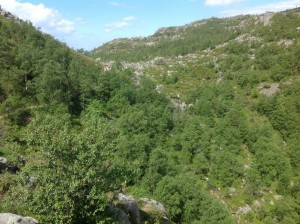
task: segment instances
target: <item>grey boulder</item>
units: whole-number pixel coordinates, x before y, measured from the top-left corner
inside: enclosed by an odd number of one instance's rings
[[[11,165],[9,164],[8,160],[4,157],[0,157],[0,173],[2,173],[6,171],[7,171],[14,174],[16,173],[20,170],[17,166]]]
[[[25,217],[18,215],[10,213],[0,213],[0,224],[37,224],[38,222],[38,221],[30,217]]]
[[[135,224],[139,224],[141,223],[140,218],[140,213],[139,208],[137,203],[132,196],[129,195],[129,196],[122,193],[119,193],[118,196],[118,205],[127,215],[128,213],[128,221],[125,222]]]
[[[3,157],[0,157],[0,173],[6,170],[8,166],[7,161],[7,159]]]

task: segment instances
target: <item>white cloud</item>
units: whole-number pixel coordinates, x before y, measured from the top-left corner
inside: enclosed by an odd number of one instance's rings
[[[69,20],[64,19],[60,13],[56,10],[51,8],[47,8],[44,4],[37,4],[37,5],[30,3],[22,3],[15,0],[0,0],[0,5],[6,10],[14,14],[23,20],[27,20],[31,21],[34,26],[40,27],[42,31],[55,35],[60,34],[71,34],[74,30],[74,22]]]
[[[206,0],[204,4],[208,6],[221,6],[228,5],[236,3],[243,1],[245,0]]]
[[[132,16],[127,16],[129,17],[126,17],[122,20],[127,21],[132,21],[136,20],[136,17]]]
[[[136,17],[132,16],[129,16],[122,19],[123,20],[114,23],[106,24],[105,23],[105,27],[104,31],[106,32],[110,32],[117,29],[120,29],[124,28],[129,27],[133,24],[129,22],[131,22],[136,20]]]
[[[122,21],[118,22],[110,24],[106,24],[105,27],[106,27],[105,30],[107,32],[109,32],[113,30],[118,29],[124,28],[129,26],[131,25],[127,22],[125,21]]]
[[[257,6],[239,9],[228,10],[221,12],[222,16],[233,16],[243,14],[261,14],[268,11],[276,12],[279,11],[283,11],[283,10],[295,8],[295,7],[300,6],[300,0],[283,0],[285,1],[281,1],[274,3],[270,3]]]
[[[109,5],[116,7],[120,7],[124,6],[124,4],[116,2],[109,2]]]
[[[125,3],[115,2],[109,2],[108,5],[115,7],[130,8],[136,8],[133,6]]]

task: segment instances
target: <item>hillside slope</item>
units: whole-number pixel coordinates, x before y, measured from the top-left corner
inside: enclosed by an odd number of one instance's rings
[[[124,70],[114,65],[110,72],[106,72],[93,60],[70,49],[65,45],[36,29],[28,22],[22,21],[7,12],[0,10],[0,188],[0,207],[1,219],[11,213],[34,217],[41,223],[131,223],[171,223],[170,219],[176,223],[188,223],[201,221],[207,223],[233,223],[228,209],[212,197],[195,175],[180,174],[180,167],[173,163],[172,152],[168,152],[168,145],[174,125],[173,111],[167,98],[156,91],[154,82],[146,78],[139,79],[137,84],[135,75],[130,69]],[[156,201],[165,200],[168,217],[163,205]],[[123,194],[133,194],[136,200]],[[202,212],[196,212],[193,205]],[[186,204],[186,209],[182,209],[182,204]],[[128,210],[125,203],[130,204]]]
[[[154,35],[145,38],[117,39],[91,51],[89,55],[108,70],[113,63],[133,70],[137,77],[148,76],[155,82],[157,91],[165,93],[178,111],[175,116],[175,124],[167,151],[172,152],[171,156],[184,175],[194,175],[204,181],[203,185],[219,200],[227,206],[237,221],[251,223],[299,223],[299,168],[300,148],[297,142],[300,136],[300,44],[300,8],[287,11],[251,16],[239,16],[222,19],[215,18],[199,21],[184,26],[159,29]],[[158,182],[158,188],[163,186]]]
[[[147,38],[117,40],[100,47],[89,54],[94,60],[71,50],[65,45],[34,28],[30,23],[19,20],[9,13],[1,11],[0,22],[0,211],[35,217],[41,223],[201,223],[209,224],[250,223],[300,223],[300,148],[298,143],[300,136],[300,83],[299,8],[286,12],[199,21],[185,26],[160,29],[156,34]],[[136,202],[142,208],[140,219],[133,219],[131,210],[124,209],[117,200],[120,193],[143,199]],[[168,221],[162,218],[152,205],[145,206],[145,197],[154,199],[165,205]]]

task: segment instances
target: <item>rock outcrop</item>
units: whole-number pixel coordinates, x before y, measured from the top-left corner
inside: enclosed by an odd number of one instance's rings
[[[10,213],[0,213],[0,224],[37,224],[38,222],[38,221],[30,217],[25,217],[18,215]]]
[[[264,14],[262,14],[259,18],[259,22],[263,23],[264,26],[267,26],[271,24],[271,20],[275,13],[268,12]]]
[[[11,18],[9,19],[14,18],[13,14],[11,14],[11,13],[4,10],[0,8],[0,15],[1,15],[6,18]]]
[[[118,216],[123,220],[125,224],[135,224],[150,223],[154,223],[158,222],[162,224],[170,224],[171,222],[167,214],[166,210],[162,204],[152,199],[145,198],[141,198],[136,201],[132,196],[123,194],[124,193],[118,193],[117,200],[115,203],[116,207],[119,209]]]
[[[128,220],[125,221],[128,223],[137,224],[141,223],[140,216],[140,212],[138,206],[138,204],[131,195],[128,196],[122,193],[119,193],[118,196],[117,206],[123,211],[127,214]]]
[[[251,208],[247,203],[245,206],[241,207],[238,208],[237,213],[237,214],[241,214],[245,215],[253,210]]]
[[[7,160],[6,158],[2,157],[0,157],[0,173],[4,172],[7,168],[8,167]]]
[[[0,173],[6,172],[7,171],[11,173],[15,173],[20,170],[19,169],[19,168],[13,165],[10,165],[8,161],[5,157],[0,157]]]
[[[269,97],[273,95],[277,92],[279,91],[279,84],[277,83],[268,84],[264,83],[261,83],[258,88],[259,88],[260,92],[260,93],[264,94],[264,95]]]
[[[139,202],[140,206],[140,210],[142,215],[143,221],[148,221],[148,223],[155,223],[153,222],[158,221],[162,224],[167,224],[171,223],[171,222],[167,214],[165,207],[160,203],[152,199],[145,198],[141,198]]]

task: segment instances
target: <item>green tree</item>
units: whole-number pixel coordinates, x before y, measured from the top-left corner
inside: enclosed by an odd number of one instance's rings
[[[118,190],[123,180],[125,169],[115,166],[112,159],[117,133],[108,121],[98,116],[97,114],[89,115],[89,120],[83,123],[82,128],[78,129],[73,126],[66,108],[59,106],[53,111],[53,115],[49,114],[45,115],[43,112],[36,114],[36,118],[29,124],[26,139],[29,148],[36,151],[36,157],[38,160],[27,165],[20,176],[21,180],[13,191],[12,197],[18,198],[21,205],[19,211],[31,214],[36,214],[38,219],[42,222],[51,223],[112,223],[113,219],[113,212],[110,208],[111,203],[107,197],[107,193]],[[4,204],[9,205],[10,199]],[[98,121],[95,126],[95,120]]]
[[[177,223],[207,223],[211,224],[216,223],[222,223],[226,224],[233,223],[228,213],[227,209],[220,204],[216,202],[206,193],[204,191],[201,186],[198,182],[196,177],[192,176],[182,176],[180,175],[176,177],[165,176],[158,184],[155,193],[156,197],[167,207],[168,213],[173,221]]]

